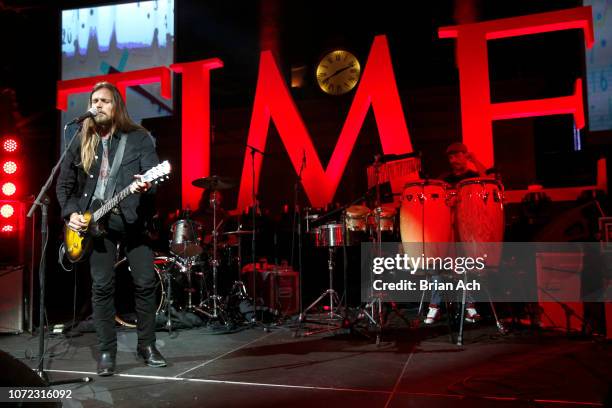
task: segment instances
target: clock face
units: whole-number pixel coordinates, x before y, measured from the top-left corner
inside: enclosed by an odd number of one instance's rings
[[[331,52],[324,57],[318,65],[316,72],[317,81],[321,89],[328,94],[337,95],[347,93],[355,87],[358,81],[360,73],[360,65],[356,57],[348,51],[341,50],[337,50]]]

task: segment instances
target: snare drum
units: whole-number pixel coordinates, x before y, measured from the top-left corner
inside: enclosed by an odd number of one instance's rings
[[[170,243],[170,249],[173,253],[182,257],[191,257],[196,256],[202,253],[203,249],[201,245],[201,238],[203,229],[201,224],[193,220],[186,219],[182,219],[177,221],[172,225],[171,230],[172,239]]]
[[[315,228],[314,232],[315,240],[315,247],[338,247],[344,244],[344,224],[327,224],[319,227]]]

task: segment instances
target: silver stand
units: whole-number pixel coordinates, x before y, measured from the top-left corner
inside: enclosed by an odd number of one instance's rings
[[[363,306],[358,316],[358,320],[359,320],[366,316],[368,320],[375,328],[376,332],[376,343],[378,346],[381,342],[383,325],[382,298],[371,296],[370,302]],[[376,183],[375,214],[376,230],[376,242],[378,255],[381,256],[382,252],[382,233],[380,223],[380,215],[382,210],[380,196],[380,185],[379,174],[381,164],[377,155],[374,164]]]
[[[46,251],[48,240],[48,206],[50,201],[46,193],[50,188],[56,173],[59,169],[63,160],[74,141],[78,133],[78,129],[74,133],[69,143],[65,148],[56,164],[54,166],[48,178],[42,187],[34,202],[27,213],[27,217],[31,218],[37,208],[41,208],[41,222],[40,226],[41,238],[41,248],[39,266],[39,305],[38,362],[37,369],[34,370],[45,383],[46,386],[67,384],[84,382],[85,383],[93,381],[91,377],[85,377],[54,381],[49,381],[45,367],[45,313],[46,307],[45,302],[46,280]],[[64,125],[64,141],[68,125]]]
[[[225,312],[223,309],[223,304],[222,300],[218,294],[217,286],[218,276],[218,269],[219,262],[217,256],[217,235],[218,237],[216,216],[217,210],[217,190],[212,190],[210,200],[213,210],[213,227],[212,231],[213,243],[213,256],[211,260],[211,263],[213,275],[213,294],[201,302],[199,307],[195,309],[212,319],[222,319],[225,323]]]
[[[306,321],[306,316],[311,309],[315,308],[318,304],[323,302],[327,296],[329,299],[329,312],[324,314],[323,318],[320,320],[330,323],[339,320],[341,323],[344,319],[344,317],[336,311],[340,309],[340,300],[337,293],[333,288],[333,281],[334,261],[335,247],[329,246],[328,251],[329,288],[324,292],[299,315],[298,324],[294,336],[298,335],[303,323]],[[317,330],[310,330],[302,334],[307,336],[319,333],[338,330],[342,328],[342,324],[335,326],[330,326]]]

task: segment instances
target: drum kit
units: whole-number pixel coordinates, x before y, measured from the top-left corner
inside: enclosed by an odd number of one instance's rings
[[[166,315],[166,329],[172,331],[172,315],[174,311],[185,311],[192,312],[202,317],[228,324],[229,315],[225,305],[230,301],[229,296],[247,297],[245,286],[240,280],[241,261],[240,256],[241,237],[251,235],[254,231],[241,229],[240,224],[235,231],[220,232],[221,221],[219,205],[219,191],[233,188],[234,184],[231,180],[217,176],[212,176],[193,180],[192,185],[208,190],[209,194],[211,225],[208,231],[204,224],[191,216],[189,211],[184,211],[183,216],[170,226],[169,255],[157,255],[154,260],[156,287],[157,315]],[[116,298],[116,322],[127,327],[135,327],[133,294],[133,286],[129,281],[127,270],[129,266],[126,257],[115,264],[116,275],[117,279],[126,281],[117,285],[118,291]],[[236,268],[238,278],[233,284],[226,296],[221,296],[219,285],[219,276],[222,256],[220,250],[226,251],[228,269]],[[229,275],[234,272],[225,270]],[[235,250],[235,256],[229,256]]]
[[[504,228],[503,185],[495,178],[469,178],[453,186],[441,180],[429,179],[415,179],[405,184],[395,203],[383,203],[382,185],[378,184],[361,197],[349,204],[325,213],[306,209],[304,216],[306,233],[311,236],[314,247],[327,249],[327,268],[329,275],[329,286],[316,300],[300,313],[296,332],[316,306],[322,304],[326,321],[343,321],[345,317],[340,297],[335,289],[333,280],[336,250],[341,247],[354,247],[368,242],[380,245],[384,242],[402,242],[404,251],[415,251],[414,255],[439,256],[448,255],[453,243],[460,242],[469,255],[480,256],[487,242],[502,242]],[[227,305],[233,302],[228,297],[236,295],[244,299],[248,298],[246,288],[241,279],[241,238],[253,235],[254,231],[241,229],[240,225],[232,231],[220,232],[222,221],[218,192],[235,187],[231,180],[216,175],[194,180],[193,185],[207,190],[210,194],[211,226],[206,226],[187,213],[170,226],[169,255],[157,255],[154,262],[157,284],[157,314],[167,314],[166,327],[172,331],[171,311],[179,309],[193,312],[209,319],[228,323]],[[230,269],[235,267],[237,277],[231,288],[219,289],[220,252],[229,248],[238,250],[232,258]],[[134,326],[134,321],[128,319],[135,306],[118,292],[116,321],[125,326]],[[382,325],[381,309],[382,299],[373,298],[371,302],[362,307],[360,316],[365,316],[380,329]],[[488,252],[487,266],[498,266],[502,253],[496,253],[487,246]],[[118,271],[128,267],[127,260],[123,259],[114,266]],[[224,270],[224,277],[235,274]],[[126,273],[116,273],[118,279]],[[390,186],[385,198],[390,197]],[[130,285],[116,285],[120,288]]]

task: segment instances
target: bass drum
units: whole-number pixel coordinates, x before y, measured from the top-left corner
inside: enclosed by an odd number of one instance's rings
[[[135,306],[135,288],[133,282],[129,265],[126,257],[117,262],[114,267],[115,277],[115,304],[116,312],[115,321],[121,325],[126,327],[135,328],[137,321]],[[172,258],[164,256],[156,256],[154,260],[155,277],[156,315],[161,312],[163,306],[166,298],[167,291],[165,278],[167,274],[172,274],[173,278],[171,281],[172,287],[172,296],[175,300],[183,295],[174,277],[178,275],[184,268]]]

